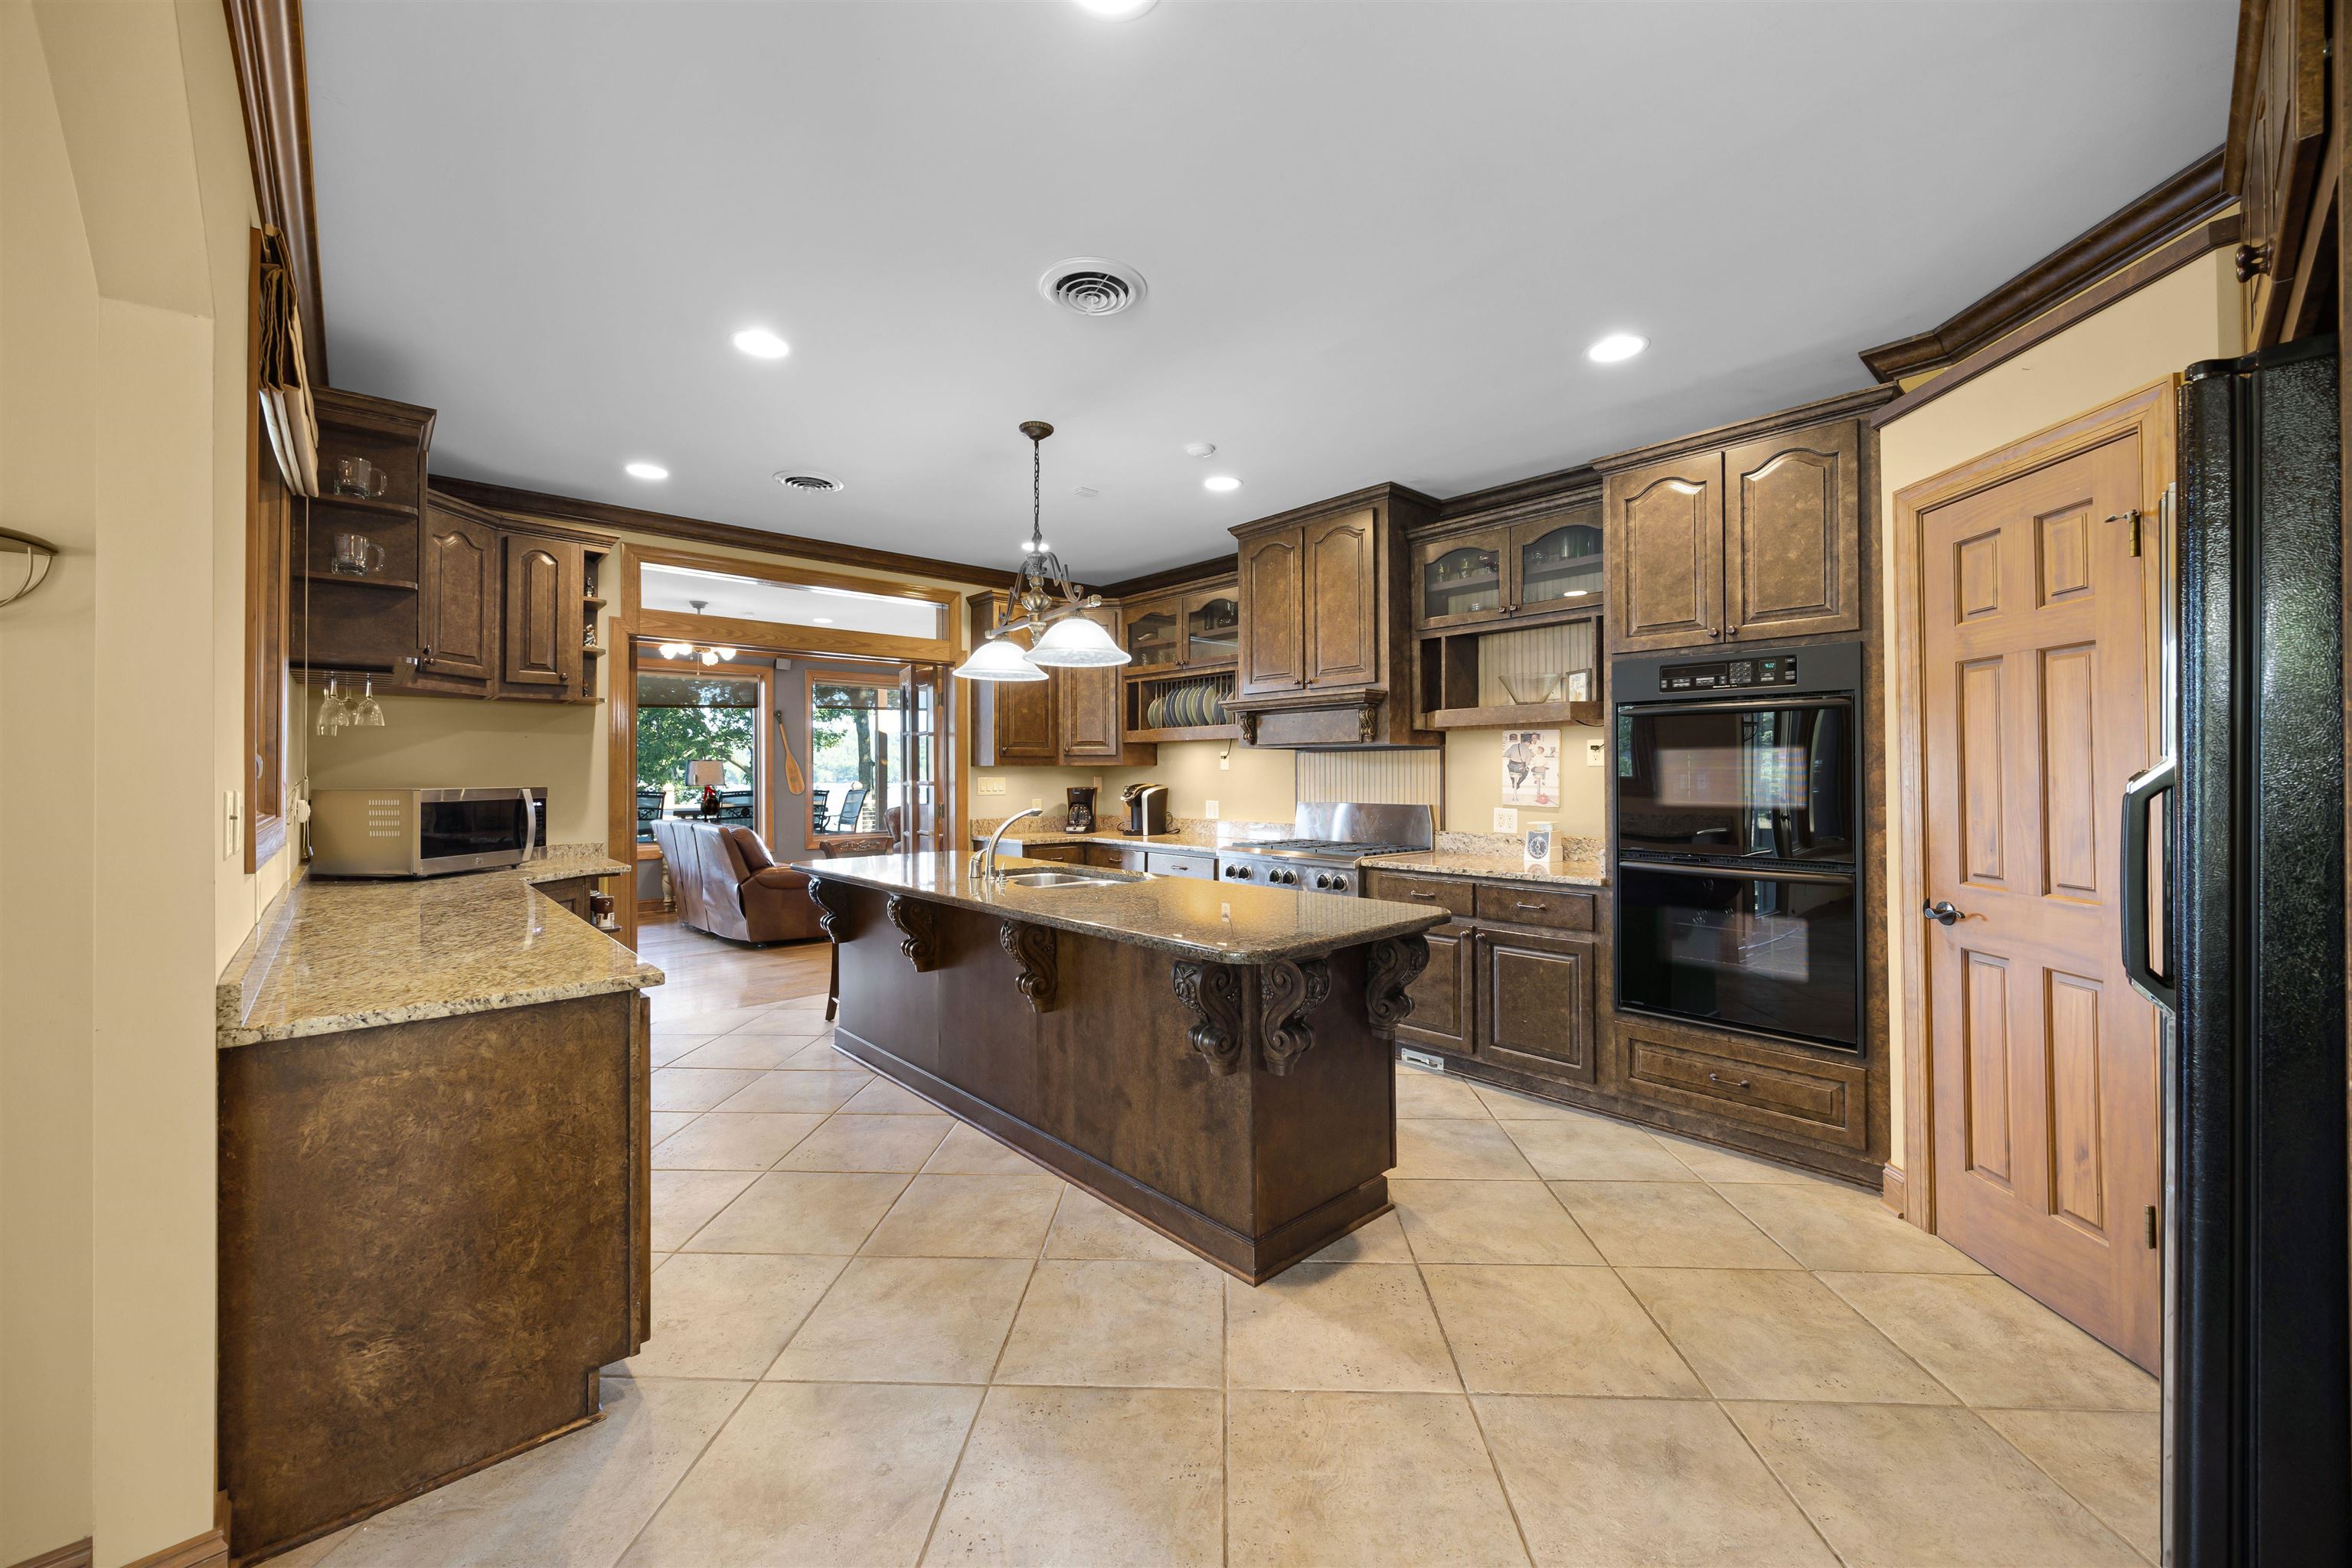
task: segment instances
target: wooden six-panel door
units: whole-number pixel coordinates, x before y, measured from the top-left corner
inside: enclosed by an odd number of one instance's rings
[[[2155,1009],[2128,987],[2120,963],[2119,800],[2127,778],[2154,760],[2147,628],[2153,568],[2132,552],[2134,511],[2154,514],[2139,428],[1920,514],[1926,897],[1957,917],[1927,928],[1936,1232],[2142,1366],[2155,1367],[2160,1342],[2160,1258],[2149,1242],[2160,1182]]]

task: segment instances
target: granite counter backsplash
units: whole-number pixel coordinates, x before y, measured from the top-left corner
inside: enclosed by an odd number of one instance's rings
[[[601,846],[551,846],[520,867],[422,879],[305,879],[280,895],[225,971],[216,988],[216,1043],[225,1047],[535,1004],[661,984],[665,976],[625,947],[533,889],[534,883],[629,875]]]
[[[1291,837],[1292,824],[1214,819],[1170,817],[1170,833],[1145,837],[1129,836],[1117,830],[1124,814],[1097,814],[1096,828],[1091,831],[1071,831],[1065,814],[1052,811],[1045,817],[1023,821],[1008,830],[1003,842],[1004,847],[1096,843],[1114,846],[1212,848],[1250,841],[1275,839]],[[985,839],[1004,819],[974,819],[970,826],[973,837]]]

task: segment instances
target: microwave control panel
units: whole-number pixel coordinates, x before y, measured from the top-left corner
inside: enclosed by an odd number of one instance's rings
[[[1794,654],[1665,666],[1659,672],[1659,689],[1666,693],[1769,686],[1795,685],[1798,681],[1798,658]]]

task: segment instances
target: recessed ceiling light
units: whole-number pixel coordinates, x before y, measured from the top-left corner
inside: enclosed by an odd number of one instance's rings
[[[1099,490],[1094,487],[1081,485],[1074,487],[1073,494],[1081,498],[1094,498],[1099,494]]]
[[[660,465],[646,461],[631,461],[625,466],[625,471],[632,477],[645,480],[662,480],[669,477],[669,471]]]
[[[1225,493],[1239,489],[1241,482],[1236,477],[1219,475],[1209,477],[1202,481],[1204,489],[1216,493]]]
[[[1644,351],[1648,345],[1647,338],[1626,332],[1615,332],[1607,335],[1594,342],[1587,351],[1587,357],[1595,363],[1612,363],[1631,359]]]
[[[1133,19],[1152,8],[1158,0],[1076,0],[1081,8],[1099,17],[1118,20]]]
[[[835,624],[834,617],[814,616],[811,624],[827,626]]]
[[[773,331],[764,328],[754,327],[737,331],[732,340],[734,346],[746,354],[765,359],[779,359],[790,354],[790,345]]]
[[[1203,442],[1193,442],[1186,445],[1183,449],[1187,456],[1196,458],[1203,458],[1213,454],[1217,448],[1213,443]]]

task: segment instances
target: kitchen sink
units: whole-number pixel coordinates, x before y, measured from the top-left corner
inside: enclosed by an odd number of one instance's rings
[[[1147,879],[1145,876],[1098,869],[1090,869],[1083,872],[1043,869],[1031,869],[1005,873],[1002,879],[1009,884],[1028,888],[1047,888],[1113,885],[1136,882]]]

